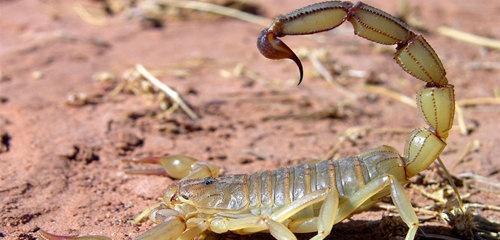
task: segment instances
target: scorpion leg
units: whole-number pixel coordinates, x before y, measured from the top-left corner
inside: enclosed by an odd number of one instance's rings
[[[363,187],[357,193],[340,204],[338,213],[335,222],[339,221],[346,218],[352,214],[361,206],[366,202],[379,193],[390,187],[391,197],[394,204],[404,222],[409,226],[409,230],[404,240],[410,240],[414,239],[419,224],[418,219],[408,197],[406,195],[402,186],[394,176],[388,174],[387,176],[374,180]]]
[[[170,217],[163,222],[155,226],[134,239],[139,240],[172,240],[177,239],[184,231],[187,225],[178,217]]]
[[[314,217],[302,219],[296,219],[289,223],[288,228],[292,231],[296,233],[305,233],[314,232],[316,229],[319,233],[311,239],[315,239],[314,240],[326,238],[330,233],[333,225],[339,221],[336,217],[338,212],[339,198],[337,191],[331,191],[328,195],[321,207],[320,212],[318,217]]]
[[[186,230],[179,235],[176,236],[178,236],[177,240],[188,240],[195,239],[200,236],[208,229],[208,225],[204,219],[200,218],[192,218],[187,220],[186,225]]]
[[[198,161],[198,160],[188,156],[182,155],[169,155],[171,156],[157,157],[149,157],[137,160],[124,160],[124,162],[139,163],[154,164],[158,164],[162,166],[162,168],[152,169],[130,169],[125,172],[131,174],[160,175],[163,176],[169,176],[176,179],[188,179],[210,177],[218,177],[222,171],[221,168],[211,165],[205,162]]]
[[[323,211],[322,219],[327,219],[328,217],[326,213],[335,210],[338,203],[338,196],[330,191],[328,190],[312,192],[287,206],[277,211],[268,216],[254,216],[239,218],[223,218],[221,217],[211,222],[210,230],[217,233],[221,233],[229,231],[235,231],[242,234],[246,234],[268,230],[276,239],[295,239],[295,237],[284,222],[299,212],[320,202],[325,201],[326,205],[322,207],[321,213]],[[329,226],[328,220],[321,223],[323,225],[316,227],[321,229]]]
[[[244,218],[227,220],[227,226],[229,230],[236,231],[242,234],[246,234],[268,230],[273,237],[278,240],[296,240],[295,235],[282,223],[274,220],[270,217],[266,216],[256,216]]]
[[[201,236],[208,229],[208,225],[204,219],[200,218],[190,218],[184,224],[184,221],[180,215],[180,213],[175,210],[166,208],[161,208],[161,206],[155,207],[157,208],[144,210],[150,212],[150,219],[158,225],[136,238],[138,240],[154,240],[158,239],[163,240],[169,240],[173,239],[180,240],[187,240],[194,239]],[[140,216],[144,217],[145,213],[143,212]]]
[[[317,230],[318,234],[310,239],[313,240],[320,240],[326,238],[330,233],[333,226],[338,221],[336,218],[338,212],[339,198],[337,190],[332,190],[328,192],[328,193],[320,209],[319,216],[310,218],[302,219],[298,219],[293,221],[288,224],[288,228],[292,231],[298,233],[308,233]]]
[[[338,212],[339,198],[337,190],[331,190],[328,194],[325,200],[320,209],[320,210],[317,222],[317,226],[318,234],[310,240],[320,240],[325,238],[329,235],[334,224],[335,224],[336,218],[335,218]]]
[[[275,221],[271,219],[266,219],[266,222],[270,232],[272,236],[276,238],[278,240],[296,240],[296,236],[283,224]]]
[[[309,217],[311,218],[296,219],[292,220],[289,224],[288,227],[292,232],[297,233],[308,233],[313,232],[317,229],[318,221],[318,217]]]

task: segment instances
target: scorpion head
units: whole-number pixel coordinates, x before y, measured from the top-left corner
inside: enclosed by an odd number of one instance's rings
[[[188,179],[179,181],[178,183],[170,186],[164,197],[166,202],[172,204],[185,204],[190,205],[198,209],[213,210],[220,210],[237,211],[247,206],[248,202],[245,192],[245,184],[246,184],[244,175],[234,175],[236,176],[231,176],[215,178],[210,177],[199,179]]]

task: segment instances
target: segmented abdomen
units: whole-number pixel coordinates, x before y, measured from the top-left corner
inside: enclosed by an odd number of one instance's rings
[[[347,196],[357,191],[363,186],[371,180],[380,176],[387,174],[398,175],[394,177],[405,179],[404,172],[403,163],[398,153],[391,147],[384,146],[362,154],[337,160],[327,160],[315,163],[303,164],[288,168],[282,168],[272,171],[266,171],[253,174],[248,177],[248,188],[250,208],[257,209],[269,210],[281,207],[290,203],[314,191],[330,188],[338,192],[341,197]]]

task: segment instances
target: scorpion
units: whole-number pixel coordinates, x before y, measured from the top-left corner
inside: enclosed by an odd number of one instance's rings
[[[402,21],[381,10],[360,2],[355,4],[345,1],[328,1],[310,5],[275,18],[269,27],[261,31],[257,41],[257,46],[261,54],[270,59],[292,59],[299,68],[301,83],[303,76],[303,69],[300,59],[280,38],[289,35],[304,35],[330,30],[347,21],[351,22],[355,34],[371,41],[386,45],[396,45],[395,60],[409,75],[426,82],[425,87],[419,90],[416,97],[418,108],[430,127],[413,130],[408,138],[403,157],[392,147],[384,145],[356,156],[306,163],[291,167],[254,173],[249,175],[243,174],[221,176],[221,168],[183,155],[144,158],[133,162],[161,164],[161,169],[137,169],[131,173],[167,175],[181,180],[169,186],[159,203],[143,211],[133,222],[137,223],[148,217],[157,225],[136,238],[146,240],[165,240],[202,238],[209,231],[216,233],[233,232],[237,234],[250,234],[258,232],[268,232],[275,238],[281,240],[297,239],[294,233],[316,233],[312,240],[321,240],[329,235],[333,225],[357,213],[365,210],[385,197],[390,196],[402,219],[409,228],[405,240],[413,240],[419,226],[419,220],[403,187],[411,177],[424,170],[437,159],[445,147],[448,134],[452,126],[454,114],[454,88],[448,83],[443,65],[433,49],[422,36],[414,32]],[[46,239],[61,239],[54,235],[42,231],[41,236]],[[74,239],[108,239],[101,236],[74,237]]]

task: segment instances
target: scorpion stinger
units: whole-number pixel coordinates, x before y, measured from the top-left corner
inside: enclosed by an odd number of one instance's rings
[[[262,55],[268,58],[277,60],[282,59],[290,59],[294,61],[298,67],[300,76],[298,86],[302,82],[303,76],[303,68],[302,64],[300,60],[294,52],[284,43],[279,39],[277,37],[274,32],[268,29],[264,29],[260,34],[257,41],[257,46]]]
[[[293,60],[298,66],[300,74],[299,85],[303,78],[303,68],[300,60],[292,50],[278,38],[288,35],[299,35],[310,34],[330,30],[342,24],[347,18],[349,11],[353,5],[351,2],[330,1],[310,5],[287,14],[276,17],[269,28],[262,30],[257,41],[257,46],[259,50],[266,58],[279,60],[287,58]],[[324,14],[313,14],[321,11]]]

